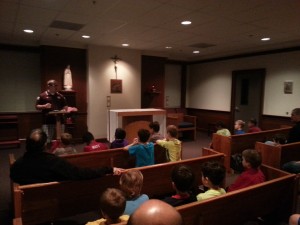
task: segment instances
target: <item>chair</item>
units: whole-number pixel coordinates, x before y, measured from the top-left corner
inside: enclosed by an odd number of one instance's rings
[[[196,116],[193,116],[185,115],[182,113],[169,113],[171,114],[167,114],[167,125],[173,125],[177,126],[179,134],[180,133],[187,133],[188,137],[193,140],[196,140]]]

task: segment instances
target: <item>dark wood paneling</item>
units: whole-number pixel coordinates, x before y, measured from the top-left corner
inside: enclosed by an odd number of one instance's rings
[[[69,65],[71,66],[73,84],[73,88],[76,92],[76,106],[80,112],[87,112],[87,89],[86,85],[87,75],[87,68],[86,49],[80,49],[60,47],[46,46],[42,46],[41,49],[41,91],[47,90],[46,82],[51,79],[57,80],[59,85],[58,89],[61,90],[63,89],[63,77],[65,68]]]
[[[18,139],[25,139],[29,133],[32,129],[41,128],[42,126],[42,114],[39,112],[35,112],[17,113],[11,112],[13,113],[0,113],[0,116],[16,116],[18,119],[18,125],[17,123],[18,131]],[[74,116],[74,124],[68,125],[66,125],[66,131],[70,132],[75,140],[81,140],[82,136],[87,130],[87,113],[75,113]],[[9,132],[9,130],[6,131]]]
[[[164,102],[165,80],[165,66],[166,58],[161,57],[147,56],[142,56],[142,72],[141,77],[142,75],[141,82],[141,104],[142,108],[163,108],[164,106]],[[153,85],[155,86],[157,93],[151,93],[151,88]]]
[[[206,130],[210,129],[210,124],[213,124],[217,122],[217,121],[221,121],[226,125],[224,126],[230,127],[230,112],[221,111],[209,110],[199,109],[191,108],[187,108],[186,110],[188,115],[196,116],[197,118],[197,129],[208,131]]]
[[[264,130],[274,129],[281,128],[285,126],[293,126],[293,124],[290,117],[277,116],[269,115],[262,115],[261,118],[261,128]]]

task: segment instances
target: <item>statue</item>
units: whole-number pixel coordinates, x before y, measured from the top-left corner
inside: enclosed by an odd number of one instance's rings
[[[72,81],[72,74],[70,69],[70,65],[68,65],[64,72],[64,83],[63,85],[65,90],[67,91],[71,91],[73,86]]]

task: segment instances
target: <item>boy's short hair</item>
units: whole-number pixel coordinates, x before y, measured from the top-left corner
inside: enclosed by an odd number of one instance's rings
[[[261,156],[258,152],[259,151],[257,151],[253,149],[247,149],[242,152],[242,156],[245,160],[247,162],[252,166],[250,167],[257,169],[261,164],[262,163]]]
[[[169,133],[171,137],[176,138],[178,134],[178,130],[176,126],[174,125],[169,125],[167,128],[167,133]]]
[[[281,133],[276,133],[278,134],[275,134],[273,138],[274,142],[281,144],[286,144],[287,140],[285,135]]]
[[[153,129],[153,131],[157,133],[157,131],[158,133],[160,129],[160,125],[159,122],[155,121],[153,123],[152,121],[149,125],[149,128],[152,129]]]
[[[117,220],[124,212],[126,204],[126,200],[123,194],[120,190],[113,188],[109,188],[105,191],[104,191],[100,198],[100,206],[102,213],[103,213],[112,220]]]
[[[62,133],[61,136],[61,142],[65,145],[70,145],[72,141],[72,135],[68,133]]]
[[[251,123],[255,125],[256,127],[257,123],[257,120],[255,118],[251,118],[248,122],[249,123]]]
[[[244,128],[245,124],[246,123],[242,120],[238,120],[235,122],[241,126],[241,128]]]
[[[94,140],[94,137],[92,133],[88,132],[86,132],[83,136],[82,138],[84,143],[90,144],[91,141]]]
[[[121,175],[119,183],[120,183],[121,189],[124,193],[127,199],[131,199],[139,196],[142,188],[143,182],[143,176],[141,172],[139,170],[135,169],[131,169]]]
[[[148,130],[144,129],[140,129],[138,132],[138,136],[141,143],[142,142],[144,143],[148,141],[150,137],[150,132]]]
[[[121,128],[117,128],[115,131],[115,138],[118,139],[125,139],[126,137],[126,131],[125,130]]]
[[[187,192],[192,186],[193,185],[195,176],[192,170],[188,166],[184,165],[178,165],[172,170],[172,174],[171,177],[177,189],[182,192]]]
[[[225,128],[225,126],[223,122],[221,121],[217,121],[215,126],[218,128],[218,127],[223,128]]]
[[[207,177],[213,185],[218,186],[219,186],[223,183],[225,176],[226,171],[224,166],[218,162],[214,161],[208,161],[203,164],[201,169],[203,177]]]

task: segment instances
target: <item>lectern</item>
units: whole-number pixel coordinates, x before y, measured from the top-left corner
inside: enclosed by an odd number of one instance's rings
[[[60,140],[61,138],[61,116],[65,114],[66,114],[70,113],[64,110],[59,110],[57,111],[56,110],[49,112],[50,115],[54,115],[56,119],[56,140]]]
[[[116,128],[121,128],[125,129],[126,133],[126,138],[130,143],[136,136],[137,138],[137,133],[139,129],[149,129],[149,123],[153,121],[158,121],[160,124],[160,133],[165,136],[166,124],[166,111],[161,109],[155,109],[149,108],[151,109],[128,109],[110,110],[108,111],[107,138],[111,143],[114,139],[114,135]]]

